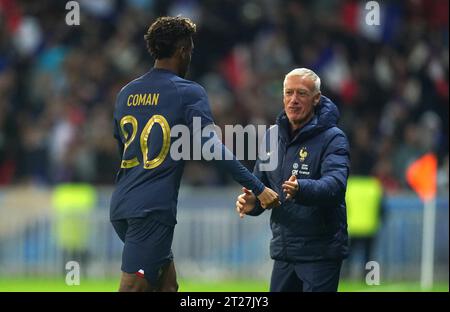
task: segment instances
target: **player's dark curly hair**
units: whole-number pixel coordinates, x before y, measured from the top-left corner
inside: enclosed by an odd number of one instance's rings
[[[156,59],[161,59],[171,57],[180,45],[190,45],[190,40],[196,31],[196,26],[190,19],[178,16],[176,17],[159,17],[149,28],[144,37],[147,43],[147,48],[150,54]]]

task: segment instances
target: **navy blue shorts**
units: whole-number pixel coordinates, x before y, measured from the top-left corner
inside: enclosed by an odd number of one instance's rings
[[[340,260],[333,260],[309,262],[301,262],[293,263],[276,260],[274,263],[271,279],[270,290],[272,292],[336,292],[338,288],[340,272],[342,261]]]
[[[173,260],[173,256],[171,248],[174,231],[174,227],[159,222],[151,214],[142,218],[134,218],[112,221],[113,226],[120,239],[124,242],[124,246],[122,256],[122,263],[121,270],[126,273],[135,274],[145,277],[152,287],[156,287],[165,267]]]

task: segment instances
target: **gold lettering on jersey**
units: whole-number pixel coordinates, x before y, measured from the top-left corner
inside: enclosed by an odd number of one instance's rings
[[[159,93],[142,93],[140,94],[130,94],[128,97],[127,102],[127,106],[131,107],[132,106],[154,106],[158,105],[159,97]]]

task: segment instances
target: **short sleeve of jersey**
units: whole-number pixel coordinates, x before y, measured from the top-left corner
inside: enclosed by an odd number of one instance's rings
[[[182,99],[185,109],[185,118],[186,126],[187,124],[192,131],[194,117],[195,118],[200,118],[201,124],[201,128],[213,123],[213,118],[211,112],[207,95],[205,90],[199,85],[195,83],[188,84],[181,90],[182,94]]]

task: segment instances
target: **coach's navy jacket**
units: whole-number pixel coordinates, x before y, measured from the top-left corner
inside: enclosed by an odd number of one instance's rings
[[[275,260],[295,262],[345,258],[348,253],[348,241],[345,196],[349,167],[349,145],[346,136],[336,125],[339,118],[339,113],[335,104],[325,96],[321,96],[320,102],[311,121],[307,124],[291,139],[289,131],[289,122],[284,111],[277,118],[276,125],[267,131],[267,139],[270,132],[278,128],[278,165],[274,171],[261,171],[259,167],[260,161],[256,163],[254,173],[267,186],[278,192],[279,196],[283,198],[281,206],[272,209],[271,220],[271,227],[273,234],[270,246],[271,257]],[[299,189],[294,199],[286,200],[282,190],[282,185],[292,174],[297,176]],[[259,215],[264,211],[258,204],[249,215]]]

